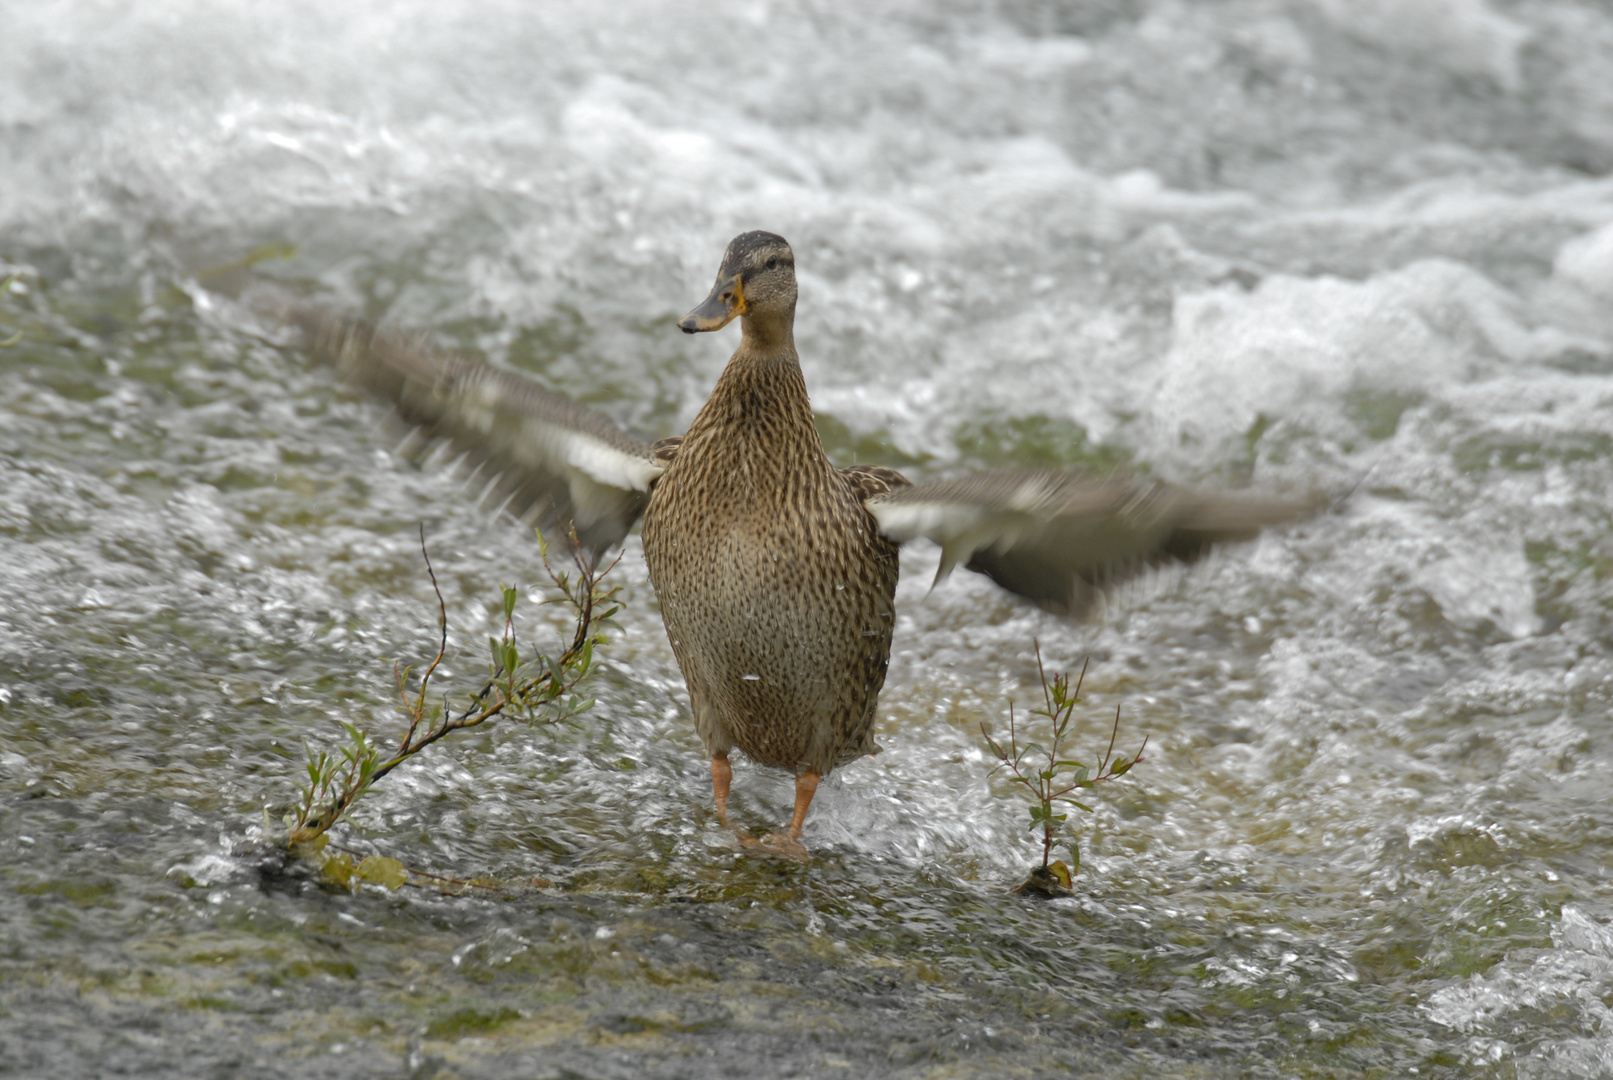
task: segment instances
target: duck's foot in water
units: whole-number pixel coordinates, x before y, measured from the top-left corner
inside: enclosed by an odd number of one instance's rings
[[[787,834],[773,833],[759,840],[750,836],[746,829],[730,826],[727,813],[727,805],[732,779],[732,770],[728,757],[714,757],[711,761],[714,799],[720,823],[725,828],[730,828],[743,847],[752,853],[804,863],[810,862],[810,854],[800,840],[806,815],[820,780],[818,773],[808,771],[797,776],[795,807]]]
[[[756,854],[776,858],[785,859],[803,864],[809,863],[811,859],[810,852],[799,839],[782,833],[772,833],[759,840],[742,838],[742,842],[748,849]]]
[[[758,841],[741,840],[758,853],[803,863],[810,862],[810,854],[800,839],[803,829],[804,821],[820,780],[819,774],[806,770],[797,776],[795,807],[787,834],[772,833]]]
[[[797,776],[795,807],[788,833],[772,833],[760,839],[753,838],[744,828],[732,828],[734,834],[744,848],[753,854],[786,859],[804,864],[810,861],[810,853],[800,840],[806,815],[820,780],[819,774],[808,771]],[[730,827],[727,819],[726,805],[732,771],[726,758],[713,758],[712,765],[714,788],[720,821],[724,827]]]

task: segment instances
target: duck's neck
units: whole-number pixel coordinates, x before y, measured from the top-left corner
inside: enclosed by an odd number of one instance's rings
[[[689,437],[697,441],[706,434],[717,436],[718,453],[757,454],[780,461],[802,455],[815,460],[823,455],[788,318],[765,321],[746,316],[741,343],[726,366],[702,412],[690,429]]]
[[[759,353],[787,351],[793,359],[796,355],[793,334],[794,303],[784,310],[748,314],[742,318],[742,336],[741,351],[748,350]]]

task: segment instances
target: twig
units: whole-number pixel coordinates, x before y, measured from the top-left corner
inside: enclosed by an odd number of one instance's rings
[[[530,716],[571,692],[591,670],[594,646],[604,643],[603,630],[620,608],[616,587],[600,589],[600,582],[615,566],[619,557],[597,573],[584,555],[573,528],[567,536],[579,572],[575,584],[551,565],[542,535],[538,534],[547,576],[575,610],[576,629],[567,648],[557,657],[537,656],[523,663],[514,644],[512,617],[515,591],[505,587],[506,634],[501,642],[493,642],[495,664],[491,676],[461,713],[454,715],[447,695],[443,694],[441,720],[427,725],[425,717],[431,679],[445,658],[447,636],[446,607],[429,556],[421,526],[421,550],[439,608],[439,648],[420,681],[418,690],[412,697],[405,686],[409,668],[394,664],[394,675],[408,724],[393,754],[384,760],[360,729],[344,722],[351,743],[340,748],[341,760],[308,748],[309,781],[292,823],[288,844],[303,844],[324,834],[370,787],[414,755],[453,732],[481,725],[515,708]],[[573,700],[563,717],[579,715],[593,703]]]
[[[1022,750],[1018,745],[1016,716],[1012,700],[1009,704],[1010,741],[1007,749],[993,739],[985,723],[981,725],[982,734],[998,763],[991,772],[1004,768],[1010,771],[1014,783],[1023,787],[1032,798],[1031,829],[1042,829],[1044,873],[1049,866],[1056,827],[1069,816],[1054,813],[1054,803],[1059,801],[1090,813],[1092,808],[1071,797],[1072,792],[1124,776],[1133,766],[1143,763],[1148,740],[1146,735],[1135,758],[1114,757],[1120,719],[1119,705],[1107,749],[1095,772],[1077,760],[1060,758],[1060,748],[1069,734],[1074,708],[1079,702],[1090,660],[1084,663],[1072,693],[1067,672],[1048,677],[1038,643],[1033,643],[1045,707],[1035,713],[1048,717],[1052,737],[1048,749],[1030,741]],[[1025,755],[1034,750],[1046,755],[1046,765],[1025,771]],[[1061,786],[1056,777],[1069,769],[1068,783]],[[1071,846],[1078,863],[1078,848]]]

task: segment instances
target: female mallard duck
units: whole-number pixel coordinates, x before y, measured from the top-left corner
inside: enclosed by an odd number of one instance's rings
[[[716,331],[740,317],[742,341],[686,435],[649,444],[629,436],[602,417],[523,378],[469,358],[432,355],[357,323],[295,308],[296,317],[348,377],[393,399],[404,419],[434,439],[446,439],[496,475],[487,496],[508,511],[543,528],[572,527],[593,557],[621,541],[642,513],[644,554],[674,652],[688,687],[696,728],[710,756],[716,807],[725,826],[732,749],[796,775],[796,803],[787,836],[768,839],[774,849],[803,858],[799,836],[816,787],[835,767],[876,751],[872,721],[891,650],[899,544],[924,536],[942,546],[938,582],[959,562],[1050,611],[1080,617],[1103,586],[1164,560],[1192,560],[1217,543],[1249,538],[1265,525],[1293,518],[1303,507],[1263,497],[1191,494],[1164,485],[1046,470],[1000,472],[916,485],[888,468],[831,465],[817,433],[792,334],[797,295],[793,251],[781,236],[756,230],[731,241],[710,295],[678,324],[686,332]]]

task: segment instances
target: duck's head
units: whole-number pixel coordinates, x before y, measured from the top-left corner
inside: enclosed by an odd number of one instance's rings
[[[721,329],[736,317],[745,316],[748,334],[751,326],[779,326],[787,330],[792,322],[797,295],[793,253],[788,243],[778,235],[763,231],[751,231],[735,237],[728,245],[715,284],[707,298],[679,322],[680,329],[690,334]]]

